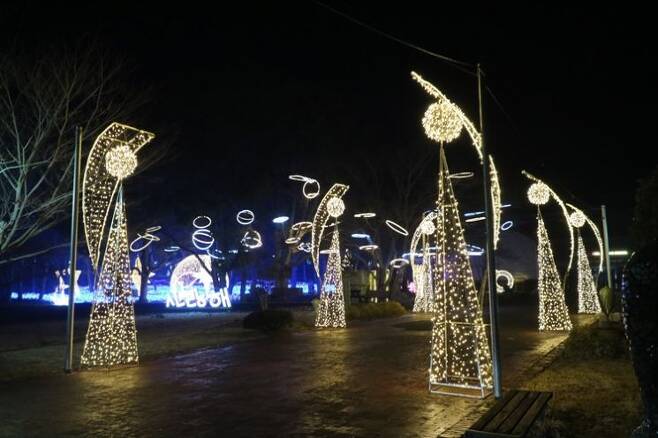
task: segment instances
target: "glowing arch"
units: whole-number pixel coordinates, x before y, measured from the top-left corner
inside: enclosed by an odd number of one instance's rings
[[[493,223],[494,234],[493,238],[494,244],[494,250],[497,246],[500,234],[500,224],[502,212],[501,201],[501,190],[497,172],[493,157],[489,155],[490,170],[489,175],[491,185],[490,189],[492,202],[492,207],[494,212]],[[482,139],[481,135],[477,130],[474,125],[457,105],[453,105],[453,109],[457,116],[461,121],[463,126],[466,130],[477,153],[480,163],[483,159],[482,148]],[[443,101],[452,102],[437,87],[424,79],[418,74],[412,71],[411,75],[414,80],[419,83],[424,90],[439,101]]]
[[[114,122],[98,135],[94,142],[90,152],[83,177],[82,196],[83,221],[86,239],[90,257],[94,268],[98,270],[101,243],[103,239],[104,232],[111,203],[120,181],[108,172],[105,161],[107,152],[118,146],[127,146],[134,154],[156,136],[152,133],[141,130],[122,124]]]
[[[570,241],[570,252],[568,265],[566,269],[565,276],[566,280],[566,275],[570,270],[572,265],[574,252],[574,237],[573,228],[570,224],[569,219],[569,212],[565,204],[561,199],[545,182],[538,178],[523,170],[522,174],[532,181],[538,183],[544,184],[549,191],[551,195],[561,207],[569,233]]]
[[[328,202],[333,198],[337,198],[341,199],[349,189],[349,186],[339,183],[335,183],[326,193],[320,202],[317,209],[312,223],[311,234],[311,254],[315,270],[317,275],[320,276],[319,261],[320,246],[326,225],[330,217],[327,207]]]

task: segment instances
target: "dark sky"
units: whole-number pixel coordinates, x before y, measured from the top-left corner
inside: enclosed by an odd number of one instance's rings
[[[278,192],[289,190],[288,173],[302,173],[318,177],[326,185],[337,180],[351,184],[359,203],[368,199],[368,187],[354,186],[368,156],[404,172],[409,163],[399,160],[399,151],[410,150],[410,156],[422,156],[423,149],[437,147],[425,138],[419,121],[431,99],[410,79],[409,71],[416,70],[439,87],[475,121],[477,117],[475,78],[440,60],[402,46],[350,22],[311,1],[227,4],[217,2],[213,8],[191,3],[122,7],[88,5],[69,9],[61,3],[51,6],[24,4],[0,7],[3,38],[28,50],[41,50],[51,45],[69,45],[88,37],[130,60],[136,92],[149,85],[155,90],[150,105],[140,117],[141,127],[170,135],[169,160],[141,175],[143,185],[159,192],[149,202],[174,204],[181,209],[204,202],[249,209],[251,200],[274,199],[268,208],[281,210],[284,198]],[[514,204],[513,214],[532,218],[534,213],[524,196],[529,183],[519,173],[524,168],[545,180],[567,200],[586,209],[609,205],[613,248],[626,244],[637,178],[647,176],[657,163],[653,135],[656,95],[649,11],[631,8],[597,8],[488,5],[464,4],[462,9],[446,9],[445,3],[330,2],[331,6],[387,32],[425,48],[470,63],[481,62],[500,107],[488,94],[485,104],[486,141],[499,167],[504,201]],[[459,170],[477,170],[477,159],[464,138],[447,149],[448,161]],[[587,210],[598,220],[597,209]],[[430,174],[426,184],[436,184]]]

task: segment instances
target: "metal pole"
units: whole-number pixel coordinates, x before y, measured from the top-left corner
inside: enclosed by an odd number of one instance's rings
[[[82,128],[78,125],[75,130],[75,142],[73,160],[73,173],[72,196],[71,219],[70,244],[69,292],[67,319],[66,344],[65,372],[69,374],[72,370],[73,358],[74,318],[74,309],[76,286],[77,259],[79,203],[80,179],[81,156],[82,142]]]
[[[606,209],[605,205],[601,205],[602,224],[603,228],[604,248],[604,255],[606,266],[607,282],[607,286],[611,289],[613,289],[612,282],[612,276],[610,263],[609,244],[608,232],[607,221]]]
[[[487,277],[489,296],[490,326],[491,334],[491,348],[493,371],[493,383],[494,395],[497,399],[502,397],[502,383],[498,333],[498,304],[496,288],[496,271],[493,236],[494,236],[492,202],[489,183],[489,156],[487,155],[484,137],[483,108],[482,79],[482,71],[479,62],[477,68],[478,96],[480,139],[482,159],[484,198],[486,221],[486,249]]]

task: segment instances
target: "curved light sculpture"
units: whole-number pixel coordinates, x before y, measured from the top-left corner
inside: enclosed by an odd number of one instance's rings
[[[500,222],[502,213],[501,200],[501,190],[497,172],[493,157],[489,154],[490,170],[489,176],[491,185],[490,190],[491,194],[493,213],[494,211],[493,226],[494,234],[493,238],[494,250],[497,246],[500,234]],[[482,150],[482,139],[481,135],[477,130],[474,125],[457,105],[452,105],[452,110],[459,119],[467,132],[476,151],[481,163],[483,159]],[[421,85],[422,88],[430,95],[440,101],[450,102],[446,95],[441,92],[438,88],[423,78],[415,72],[411,72],[412,78]]]
[[[581,210],[576,207],[572,204],[566,203],[567,207],[571,208],[575,212],[580,213],[584,217],[586,222],[591,229],[597,241],[599,249],[599,262],[598,273],[597,275],[601,273],[603,269],[603,253],[604,255],[603,246],[603,241],[599,230],[595,223]]]
[[[89,253],[94,269],[98,270],[100,260],[100,252],[110,208],[121,179],[116,176],[122,174],[112,171],[111,163],[117,162],[111,159],[115,150],[128,151],[135,154],[156,136],[152,133],[137,129],[114,121],[96,137],[89,154],[83,177],[82,196],[83,224]]]
[[[562,200],[545,182],[524,170],[523,169],[522,174],[535,183],[543,184],[550,194],[556,201],[559,205],[562,210],[567,227],[569,232],[570,244],[570,252],[568,265],[566,269],[565,276],[566,280],[566,275],[570,270],[573,262],[574,250],[574,235],[572,226],[570,225],[569,218],[570,214],[565,204]]]
[[[340,183],[336,183],[328,190],[322,199],[319,204],[312,222],[311,235],[311,254],[315,270],[317,275],[320,276],[319,262],[320,246],[326,225],[331,216],[328,210],[328,203],[335,198],[341,199],[349,189],[349,186]]]

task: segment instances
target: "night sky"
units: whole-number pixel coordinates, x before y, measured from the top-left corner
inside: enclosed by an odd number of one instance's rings
[[[435,187],[437,147],[426,139],[419,122],[431,100],[409,76],[413,69],[442,89],[473,121],[477,121],[476,78],[443,61],[398,44],[353,23],[310,0],[261,4],[244,2],[241,6],[216,3],[213,9],[189,2],[120,8],[109,5],[69,8],[60,3],[50,6],[2,5],[0,22],[3,44],[37,52],[53,45],[73,45],[83,39],[93,40],[131,61],[131,82],[137,92],[152,87],[150,104],[133,120],[124,121],[158,133],[168,158],[137,177],[138,186],[152,194],[143,201],[151,212],[173,207],[196,215],[205,203],[231,212],[257,204],[273,212],[283,210],[293,188],[286,175],[298,172],[319,178],[325,188],[335,180],[351,184],[353,211],[369,208],[373,195],[359,176],[367,165],[381,166],[386,172],[405,172],[416,158],[429,161],[422,177],[428,187]],[[513,203],[508,219],[534,221],[534,209],[525,199],[528,182],[520,173],[523,168],[547,181],[566,200],[580,206],[598,220],[597,206],[605,202],[610,211],[612,248],[626,246],[637,179],[648,175],[657,163],[653,134],[656,92],[648,11],[630,9],[524,6],[521,10],[496,3],[486,7],[466,3],[461,10],[446,9],[444,2],[391,4],[380,2],[328,2],[332,7],[411,43],[468,63],[482,62],[488,86],[499,103],[487,94],[485,104],[485,138],[499,168],[504,202]],[[446,150],[453,170],[479,170],[474,151],[463,136]],[[389,184],[384,176],[376,196],[386,196]]]

